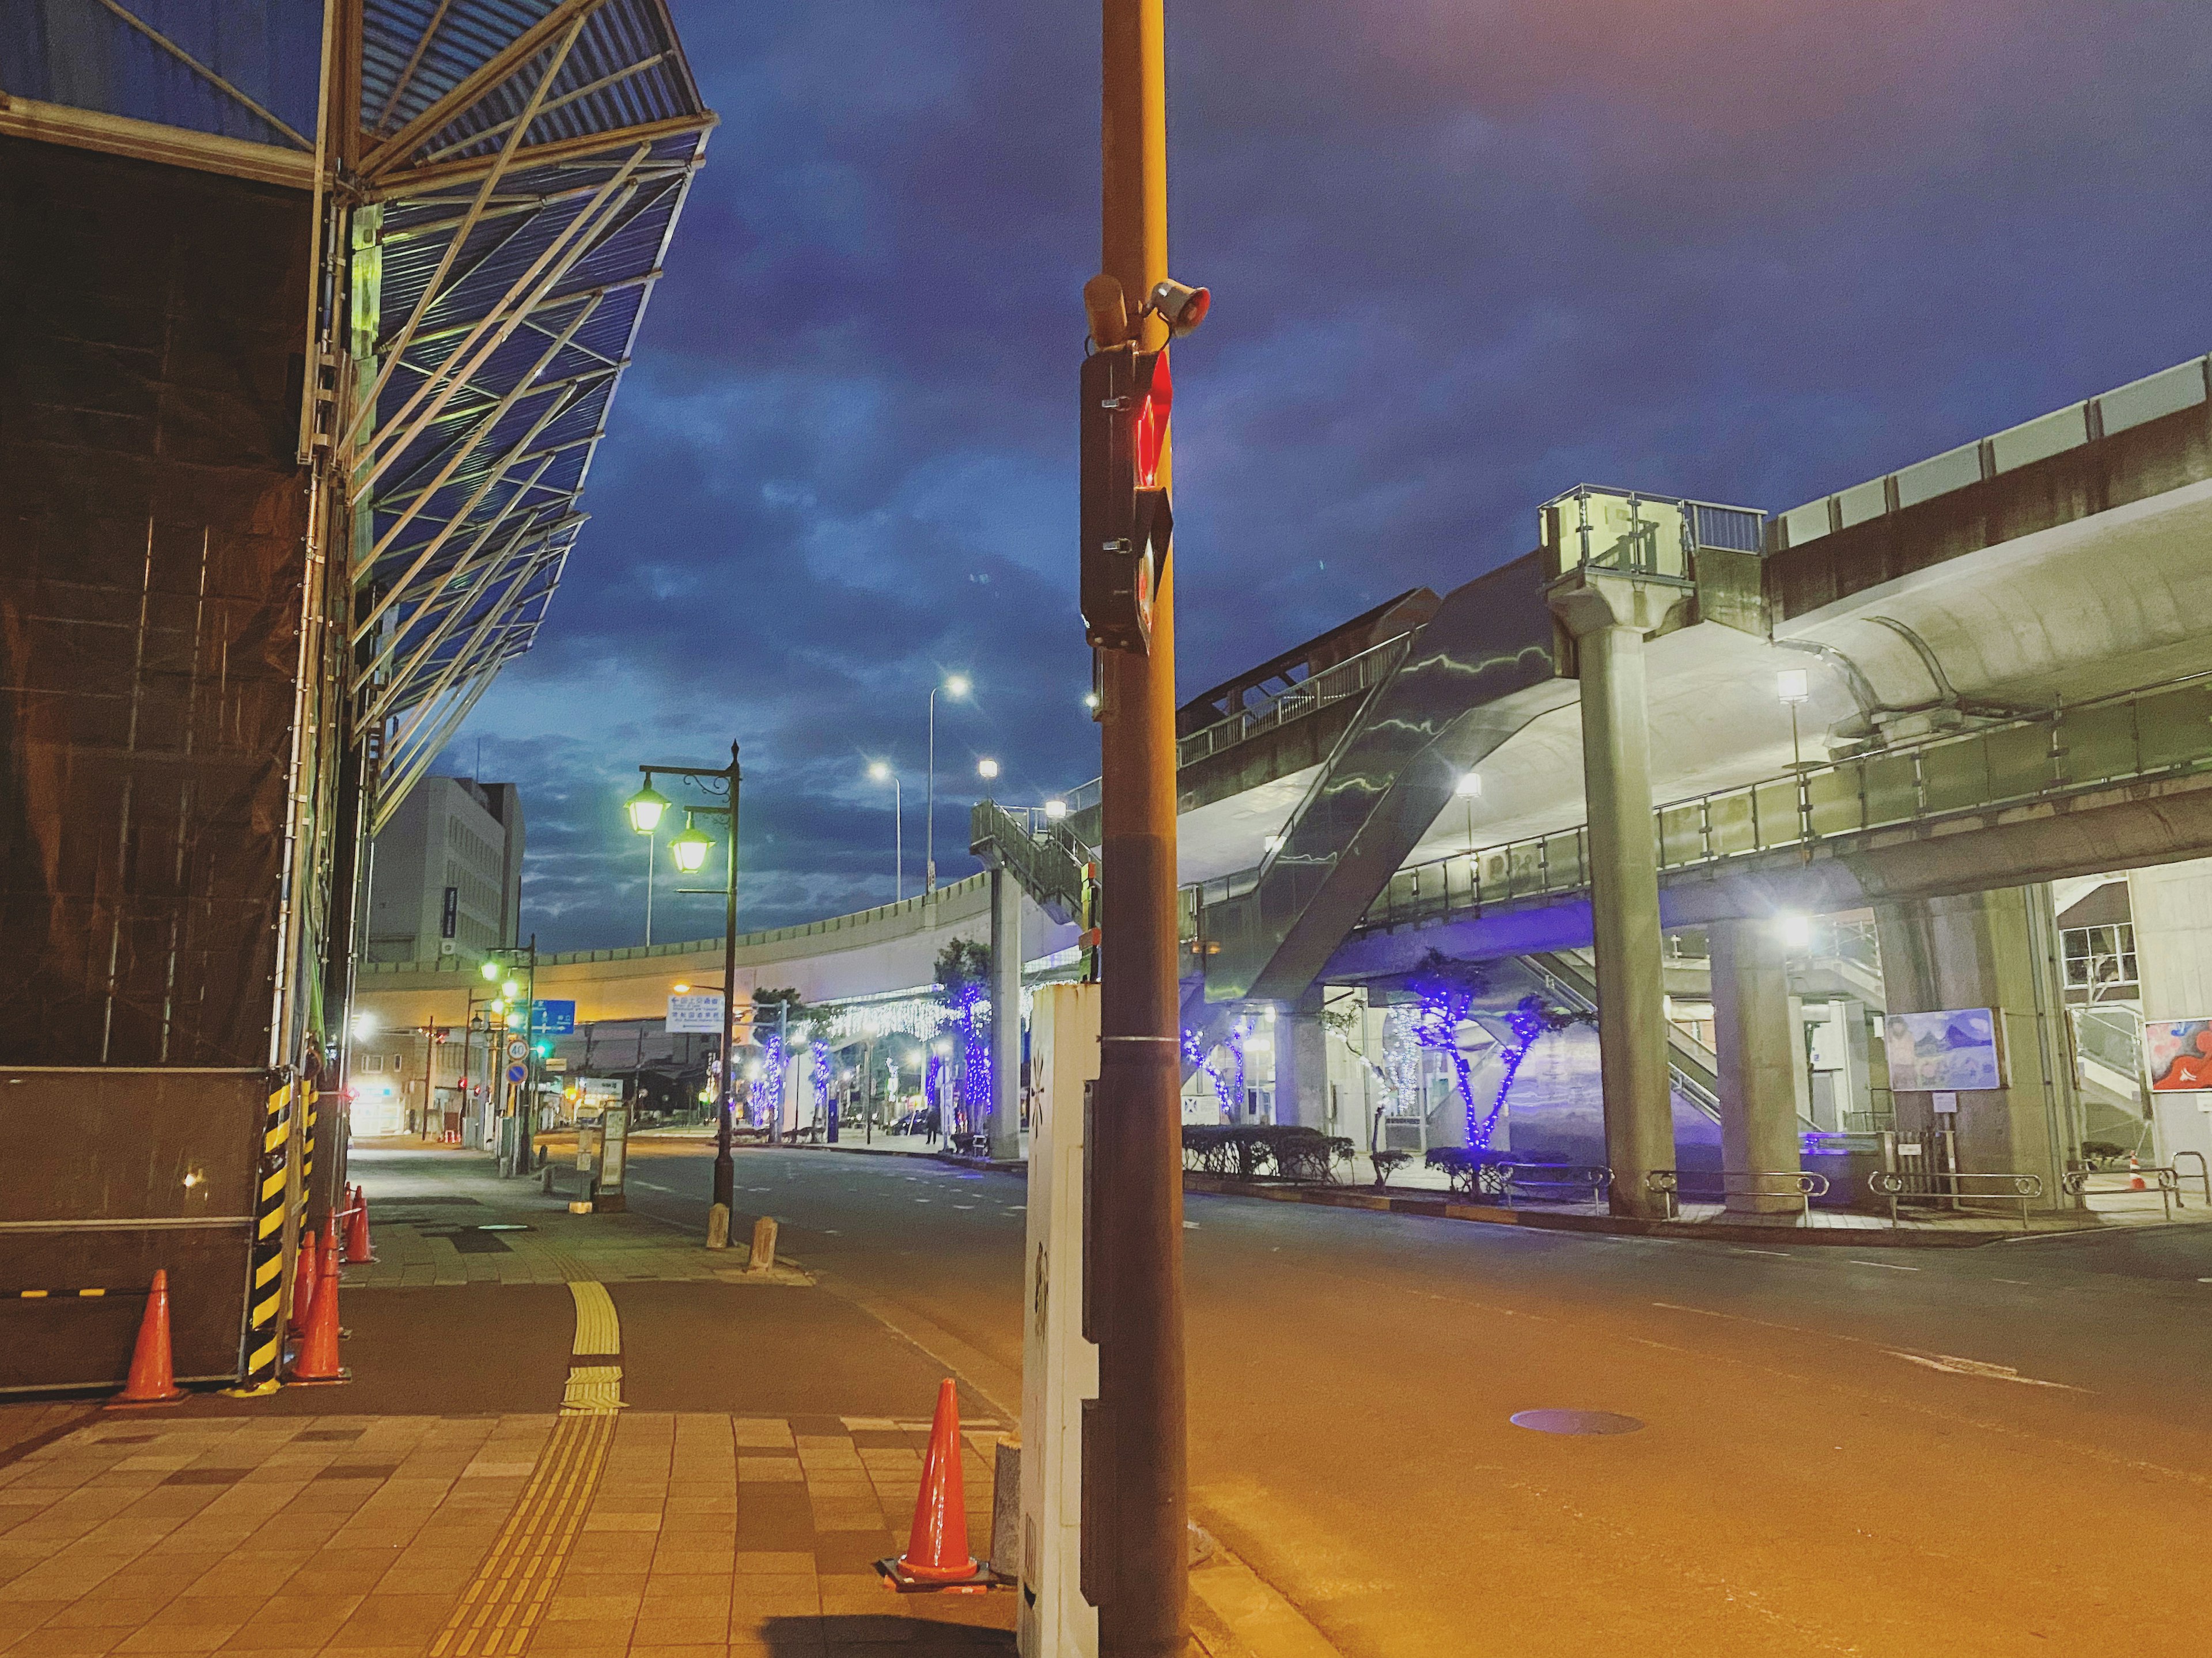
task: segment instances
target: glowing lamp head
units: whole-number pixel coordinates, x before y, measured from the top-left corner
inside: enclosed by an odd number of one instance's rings
[[[1812,926],[1810,916],[1788,913],[1778,919],[1778,928],[1784,947],[1794,950],[1808,949],[1811,944]]]
[[[1097,691],[1085,692],[1082,701],[1084,707],[1088,710],[1096,712],[1101,705],[1101,700]]]
[[[379,1029],[379,1021],[373,1012],[364,1010],[355,1013],[350,1022],[351,1033],[357,1039],[364,1039],[374,1034]]]
[[[503,995],[510,999],[519,996],[521,987],[517,980],[508,979],[501,986]]]
[[[671,841],[671,850],[679,872],[695,874],[702,868],[713,845],[712,838],[695,825],[687,822],[685,829]]]
[[[1789,707],[1801,705],[1809,700],[1808,671],[1800,669],[1780,670],[1777,675],[1777,689],[1779,701]]]
[[[873,780],[879,782],[890,780],[891,769],[887,762],[881,761],[872,762],[868,768],[868,776]]]
[[[978,761],[977,768],[979,776],[987,780],[994,780],[999,775],[1000,767],[995,759],[987,757]]]
[[[1471,771],[1462,774],[1455,784],[1455,792],[1457,797],[1467,799],[1479,799],[1482,793],[1482,780],[1479,774]]]
[[[671,804],[668,799],[653,788],[649,781],[624,803],[633,831],[640,835],[650,835],[655,831]]]
[[[690,993],[690,987],[688,983],[678,982],[672,986],[672,993],[678,994],[685,994]]]
[[[481,964],[481,975],[487,981],[496,981],[499,976],[499,965],[495,960],[487,960]]]
[[[964,675],[957,673],[949,676],[944,680],[942,689],[948,696],[954,699],[965,698],[971,689],[971,681]]]
[[[1051,799],[1044,802],[1044,812],[1048,821],[1059,822],[1068,815],[1068,805],[1063,799]]]

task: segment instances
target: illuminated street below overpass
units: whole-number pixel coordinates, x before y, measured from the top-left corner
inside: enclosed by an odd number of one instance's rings
[[[1344,1653],[1366,1658],[1658,1649],[1712,1655],[2201,1653],[2202,1625],[2183,1608],[2142,1601],[2129,1585],[2198,1572],[2212,1462],[2212,1224],[1954,1248],[1774,1248],[1565,1234],[1193,1193],[1186,1241],[1193,1497],[1197,1518],[1299,1607]],[[1022,1181],[913,1157],[759,1149],[738,1153],[738,1210],[781,1220],[785,1249],[990,1394],[1018,1400],[1024,1298]],[[634,1141],[630,1206],[690,1230],[703,1226],[711,1162],[704,1149]],[[1620,1412],[1646,1425],[1625,1436],[1563,1436],[1511,1426],[1513,1413],[1547,1407]]]

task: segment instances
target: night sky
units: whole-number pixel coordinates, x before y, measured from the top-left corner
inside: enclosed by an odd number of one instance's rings
[[[1539,503],[1583,480],[1780,510],[2203,352],[2212,127],[2212,7],[2197,0],[1170,0],[1172,267],[1216,293],[1212,318],[1176,355],[1176,532],[1184,696],[1412,585],[1445,590],[1529,548]],[[1084,334],[1079,288],[1097,263],[1097,7],[1058,0],[848,1],[786,8],[676,0],[674,14],[705,98],[721,114],[582,503],[592,515],[538,644],[484,698],[443,768],[520,782],[529,828],[524,927],[556,949],[640,942],[644,852],[619,811],[641,760],[719,764],[736,738],[746,756],[741,923],[772,926],[884,902],[892,896],[890,792],[865,775],[879,756],[905,777],[908,893],[921,879],[925,695],[945,671],[973,675],[973,704],[939,703],[939,869],[960,877],[978,756],[1001,761],[1000,799],[1031,803],[1097,774],[1096,731],[1079,705],[1090,670],[1075,604],[1073,386]],[[719,933],[719,899],[672,899],[665,851],[656,939]]]

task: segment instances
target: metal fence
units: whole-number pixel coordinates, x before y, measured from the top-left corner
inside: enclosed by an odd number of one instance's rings
[[[1868,1176],[1869,1193],[1887,1201],[1893,1228],[1899,1224],[1901,1203],[1914,1202],[1959,1210],[1966,1203],[1982,1201],[2017,1202],[2023,1230],[2028,1226],[2028,1205],[2044,1194],[2045,1187],[2039,1175],[2018,1171],[1964,1173],[1941,1171],[1917,1173],[1875,1170]]]
[[[1646,1174],[1646,1189],[1663,1198],[1667,1219],[1677,1218],[1681,1185],[1686,1180],[1714,1191],[1701,1200],[1726,1204],[1730,1197],[1779,1197],[1795,1199],[1808,1217],[1812,1199],[1827,1194],[1830,1183],[1825,1174],[1806,1171],[1705,1170],[1655,1169]]]
[[[2186,775],[2212,766],[2212,674],[2197,674],[2156,687],[2144,688],[1668,804],[1654,814],[1660,868],[1669,872],[1878,829],[1915,825],[2126,784]],[[1364,927],[1391,927],[1509,902],[1582,891],[1589,878],[1586,829],[1577,826],[1415,865],[1397,872],[1366,913]]]
[[[1388,678],[1404,659],[1414,635],[1408,630],[1296,683],[1266,699],[1178,739],[1177,764],[1183,767],[1338,702],[1364,695]],[[1099,804],[1102,780],[1092,779],[1067,792],[1065,797],[1070,813],[1082,812]]]

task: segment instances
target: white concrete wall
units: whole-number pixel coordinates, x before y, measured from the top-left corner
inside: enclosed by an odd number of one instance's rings
[[[2212,1017],[2212,859],[2197,859],[2127,872],[2143,1016],[2151,1022]],[[2179,1150],[2212,1154],[2212,1092],[2153,1096],[2160,1161],[2167,1163]]]

